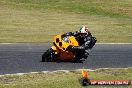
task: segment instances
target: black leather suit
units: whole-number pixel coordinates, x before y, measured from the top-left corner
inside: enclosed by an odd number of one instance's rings
[[[89,31],[87,35],[84,36],[86,37],[81,37],[80,32],[67,32],[66,35],[73,36],[77,38],[75,39],[79,42],[79,46],[75,47],[74,48],[73,46],[71,51],[74,51],[76,55],[76,57],[82,58],[82,57],[86,59],[88,57],[89,53],[88,49],[90,49],[95,45],[96,41],[97,41],[95,37],[92,37],[91,33]]]

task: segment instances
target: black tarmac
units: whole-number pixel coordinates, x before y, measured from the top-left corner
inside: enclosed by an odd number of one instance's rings
[[[31,72],[44,71],[64,70],[71,70],[80,69],[84,66],[85,69],[89,69],[106,68],[123,68],[132,67],[132,44],[99,44],[95,45],[95,46],[90,53],[90,55],[87,59],[87,60],[82,63],[63,62],[41,62],[41,55],[53,44],[0,44],[0,75],[6,74],[23,73]]]

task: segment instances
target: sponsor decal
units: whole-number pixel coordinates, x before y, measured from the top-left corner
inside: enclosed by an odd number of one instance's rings
[[[90,80],[90,85],[130,85],[131,83],[131,81],[129,80]]]
[[[88,72],[84,71],[84,68],[82,68],[82,78],[80,79],[80,83],[82,86],[93,85],[130,85],[131,84],[131,80],[92,80],[88,78]]]

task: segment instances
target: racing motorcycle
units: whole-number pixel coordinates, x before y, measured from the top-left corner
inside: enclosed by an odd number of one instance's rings
[[[55,36],[54,37],[53,42],[53,46],[45,52],[43,53],[42,58],[42,62],[47,62],[60,60],[65,61],[82,61],[82,58],[84,57],[80,57],[78,58],[76,57],[76,53],[75,51],[73,52],[70,48],[72,47],[79,46],[79,44],[75,37],[74,36],[70,36],[65,34],[59,34]]]

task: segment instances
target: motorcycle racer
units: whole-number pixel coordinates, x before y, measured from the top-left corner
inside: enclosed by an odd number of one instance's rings
[[[79,46],[69,47],[68,50],[74,52],[75,52],[75,56],[77,56],[74,58],[82,58],[82,56],[85,60],[88,56],[89,54],[89,49],[90,49],[95,45],[96,41],[97,41],[95,37],[92,37],[92,35],[89,30],[88,27],[85,26],[81,27],[79,31],[74,32],[70,32],[64,33],[69,36],[73,36],[77,38],[75,39],[79,42]]]

